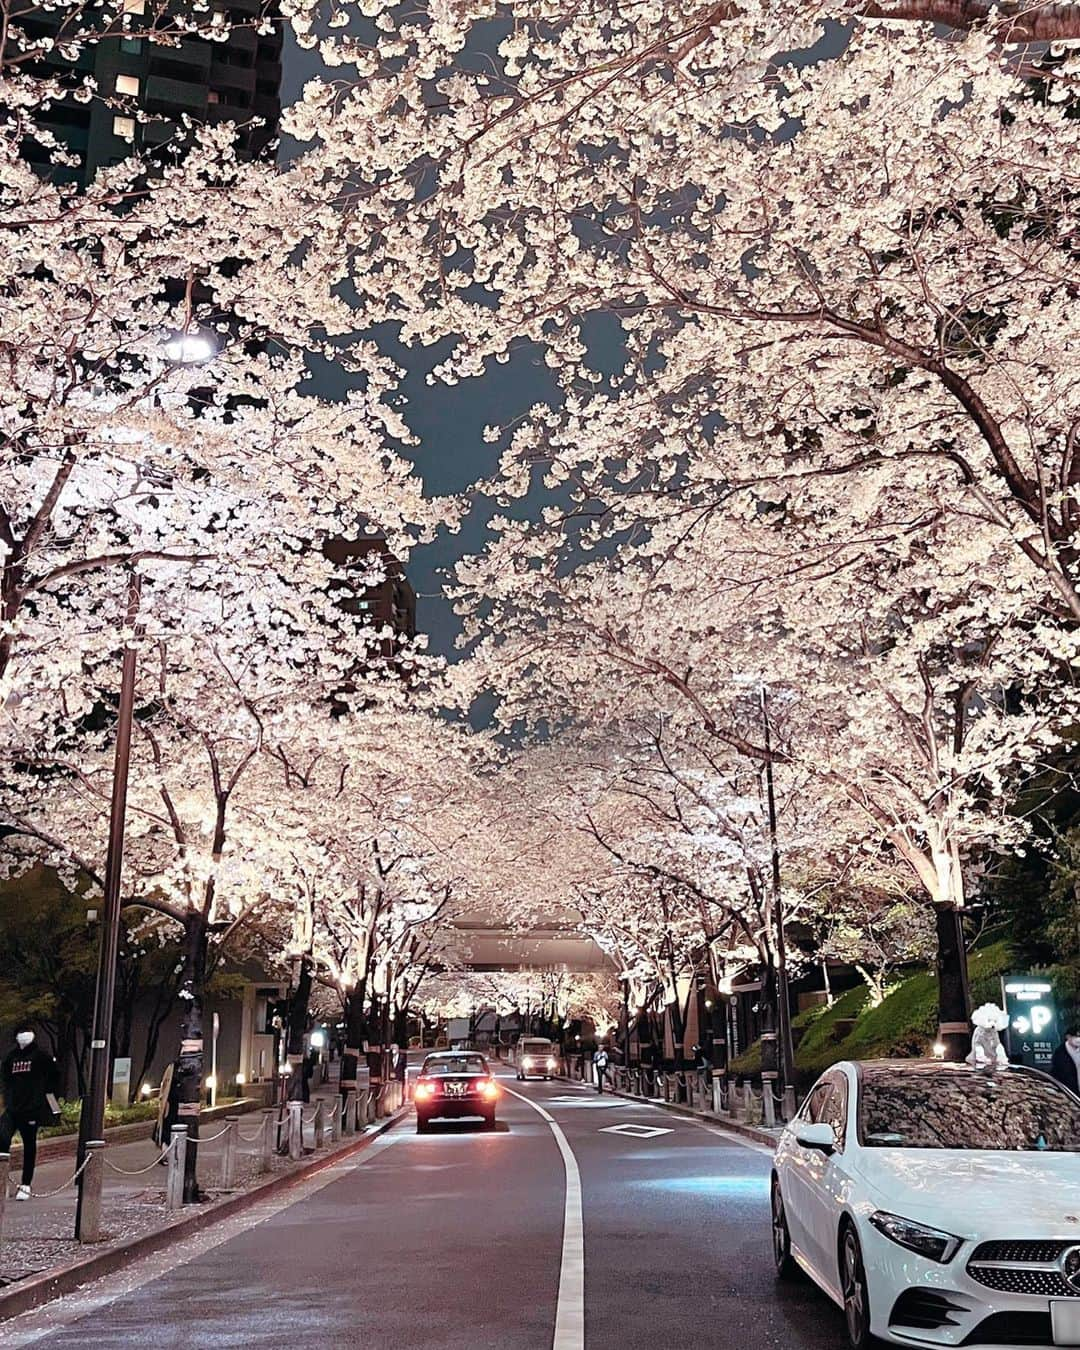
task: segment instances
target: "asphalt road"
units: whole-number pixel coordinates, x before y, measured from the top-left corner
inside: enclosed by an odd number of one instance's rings
[[[411,1117],[356,1157],[305,1182],[287,1203],[273,1200],[68,1299],[0,1327],[0,1345],[49,1347],[243,1347],[344,1346],[380,1350],[552,1350],[558,1310],[565,1339],[554,1350],[696,1350],[696,1346],[761,1350],[840,1350],[843,1319],[810,1284],[776,1285],[769,1252],[767,1151],[670,1113],[567,1084],[519,1083],[506,1074],[498,1132],[488,1134],[459,1123],[417,1138]],[[580,1177],[585,1292],[580,1305],[574,1293],[581,1251],[562,1252],[567,1175],[555,1130],[529,1102],[540,1105],[562,1132]]]

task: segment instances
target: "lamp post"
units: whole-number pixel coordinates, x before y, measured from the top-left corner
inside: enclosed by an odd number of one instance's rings
[[[77,1166],[83,1168],[91,1142],[103,1140],[105,1107],[108,1085],[121,905],[121,887],[137,659],[135,634],[141,597],[141,579],[132,566],[129,575],[126,618],[127,644],[123,652],[105,871],[102,919],[91,1039],[88,1090],[81,1103]],[[75,1226],[76,1239],[87,1243],[100,1240],[102,1168],[98,1166],[80,1171]],[[167,359],[175,365],[203,365],[217,354],[219,342],[211,331],[189,324],[181,331],[166,335],[162,345]]]
[[[778,1016],[779,1050],[779,1066],[781,1085],[786,1090],[794,1087],[794,1050],[791,1024],[786,957],[786,945],[781,878],[781,869],[771,748],[771,729],[767,688],[763,682],[759,684],[759,698],[762,717],[765,757],[765,776],[771,859],[771,906],[776,945],[776,999]]]
[[[77,1159],[79,1168],[85,1163],[88,1143],[103,1139],[119,936],[122,865],[136,670],[135,630],[141,593],[141,580],[133,569],[129,579],[126,625],[129,636],[123,653],[105,876],[103,909],[92,1033],[88,1090],[82,1101]],[[92,1242],[100,1240],[101,1171],[100,1167],[80,1172],[74,1236],[82,1242]]]

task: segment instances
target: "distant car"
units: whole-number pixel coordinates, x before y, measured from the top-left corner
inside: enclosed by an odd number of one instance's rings
[[[933,1061],[841,1062],[820,1079],[778,1145],[772,1179],[772,1238],[777,1273],[783,1279],[800,1267],[844,1310],[849,1344],[856,1350],[879,1344],[958,1347],[1080,1346],[1080,1099],[1041,1072],[1016,1067],[987,1072]]]
[[[517,1049],[518,1059],[517,1079],[523,1081],[531,1077],[541,1077],[548,1080],[558,1067],[558,1055],[557,1048],[553,1042],[545,1038],[527,1037],[519,1040]]]
[[[427,1055],[415,1084],[413,1097],[416,1113],[418,1134],[428,1132],[432,1121],[476,1117],[482,1120],[485,1129],[494,1130],[496,1125],[496,1107],[499,1089],[485,1058],[476,1052],[464,1051],[447,1051]]]

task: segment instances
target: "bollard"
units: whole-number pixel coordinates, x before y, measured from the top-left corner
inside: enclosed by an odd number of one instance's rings
[[[364,1113],[363,1117],[365,1126],[374,1122],[376,1118],[374,1095],[372,1089],[368,1088],[365,1092],[364,1097]]]
[[[342,1125],[344,1134],[355,1134],[357,1130],[357,1093],[355,1089],[346,1089],[342,1112],[343,1118]]]
[[[166,1205],[169,1210],[177,1210],[183,1206],[183,1190],[187,1145],[187,1126],[173,1126],[167,1163],[166,1194]]]
[[[101,1223],[103,1173],[103,1152],[105,1145],[103,1140],[93,1140],[86,1143],[86,1164],[81,1180],[81,1203],[79,1209],[79,1221],[78,1240],[84,1243],[95,1243],[102,1240]]]
[[[331,1142],[339,1142],[342,1136],[342,1126],[343,1104],[340,1097],[335,1097],[332,1101],[330,1107]]]
[[[229,1114],[226,1118],[226,1132],[223,1139],[222,1175],[221,1182],[222,1189],[229,1190],[234,1188],[236,1179],[237,1148],[239,1124],[239,1116]]]
[[[316,1100],[314,1118],[314,1147],[317,1152],[324,1147],[324,1104],[322,1098]]]
[[[775,1126],[775,1102],[773,1092],[775,1080],[775,1074],[762,1074],[762,1104],[764,1124],[768,1127]]]
[[[272,1158],[275,1152],[276,1138],[275,1119],[276,1111],[275,1107],[267,1107],[262,1109],[262,1128],[260,1142],[260,1171],[269,1172],[272,1168]]]
[[[301,1158],[303,1154],[303,1146],[302,1131],[303,1127],[302,1114],[303,1102],[288,1102],[288,1155],[293,1161]]]
[[[8,1193],[10,1165],[10,1153],[0,1153],[0,1244],[2,1244],[5,1206]]]
[[[793,1120],[797,1112],[796,1094],[794,1086],[785,1086],[783,1097],[783,1117],[785,1122]]]

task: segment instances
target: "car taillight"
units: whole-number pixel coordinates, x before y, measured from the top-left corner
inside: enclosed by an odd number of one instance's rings
[[[481,1082],[480,1087],[481,1094],[485,1097],[491,1099],[497,1097],[499,1089],[496,1083],[490,1079],[486,1079]]]
[[[434,1094],[434,1085],[426,1082],[418,1082],[415,1087],[414,1094],[414,1099],[420,1101],[430,1099]]]

